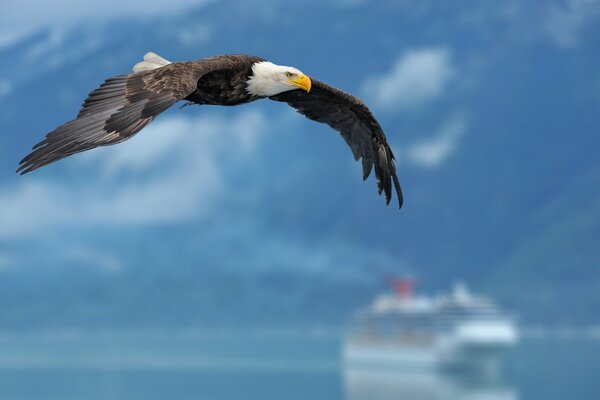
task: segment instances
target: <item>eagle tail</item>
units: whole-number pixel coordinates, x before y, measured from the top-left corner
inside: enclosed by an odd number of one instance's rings
[[[144,55],[143,60],[136,64],[133,68],[133,72],[138,72],[147,71],[159,68],[169,64],[171,64],[171,62],[156,54],[157,53],[149,52]]]

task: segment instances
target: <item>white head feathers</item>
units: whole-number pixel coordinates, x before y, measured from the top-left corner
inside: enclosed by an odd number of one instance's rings
[[[298,85],[293,83],[289,77],[300,77],[305,75],[301,71],[293,67],[284,66],[280,66],[267,61],[255,63],[252,67],[253,73],[247,81],[247,91],[252,95],[269,97],[287,91],[298,89]]]

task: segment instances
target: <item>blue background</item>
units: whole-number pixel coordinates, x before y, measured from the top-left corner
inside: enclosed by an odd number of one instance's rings
[[[147,6],[96,3],[78,8],[66,0],[52,7],[34,2],[10,2],[0,18],[0,311],[0,330],[32,330],[68,327],[101,329],[262,324],[293,325],[346,323],[350,311],[370,300],[388,275],[417,275],[421,289],[434,292],[459,279],[518,313],[527,324],[587,325],[597,320],[600,303],[600,69],[600,7],[597,1],[501,2],[372,1],[304,2],[148,2]],[[248,53],[297,69],[365,99],[381,123],[394,150],[406,200],[402,211],[377,196],[373,177],[363,184],[360,167],[341,138],[330,129],[303,118],[283,104],[264,101],[234,108],[196,107],[169,110],[129,142],[80,154],[20,178],[14,173],[19,161],[47,132],[75,116],[85,96],[107,77],[129,72],[148,50],[171,60],[192,60],[215,54]]]

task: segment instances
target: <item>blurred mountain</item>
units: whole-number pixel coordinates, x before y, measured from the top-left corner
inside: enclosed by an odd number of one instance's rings
[[[600,302],[600,157],[600,129],[599,7],[589,2],[539,4],[471,2],[309,2],[300,4],[234,1],[210,3],[177,15],[88,23],[71,29],[49,28],[4,44],[0,51],[0,246],[0,328],[77,325],[164,325],[242,321],[253,322],[344,321],[350,311],[380,290],[383,275],[416,274],[425,290],[440,290],[460,278],[520,313],[525,321],[582,323],[595,319]],[[21,178],[13,174],[20,158],[51,129],[74,117],[84,97],[107,77],[125,73],[150,49],[171,60],[190,60],[216,54],[245,53],[261,56],[279,64],[296,66],[311,76],[365,98],[380,121],[396,153],[406,201],[402,211],[378,198],[372,176],[365,184],[343,141],[328,128],[309,121],[280,105],[264,101],[236,108],[198,107],[170,110],[130,142],[76,156]]]

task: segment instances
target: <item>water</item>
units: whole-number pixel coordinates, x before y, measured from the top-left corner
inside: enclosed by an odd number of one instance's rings
[[[448,376],[425,372],[362,371],[344,369],[340,363],[340,338],[335,331],[316,331],[308,332],[255,330],[250,332],[219,331],[170,334],[164,333],[79,334],[71,333],[36,335],[0,335],[0,399],[22,400],[27,399],[128,399],[200,399],[219,400],[238,399],[385,400],[389,399],[428,400],[472,400],[561,399],[576,398],[582,400],[600,398],[600,341],[586,338],[552,339],[526,339],[507,356],[501,376],[494,379]]]

